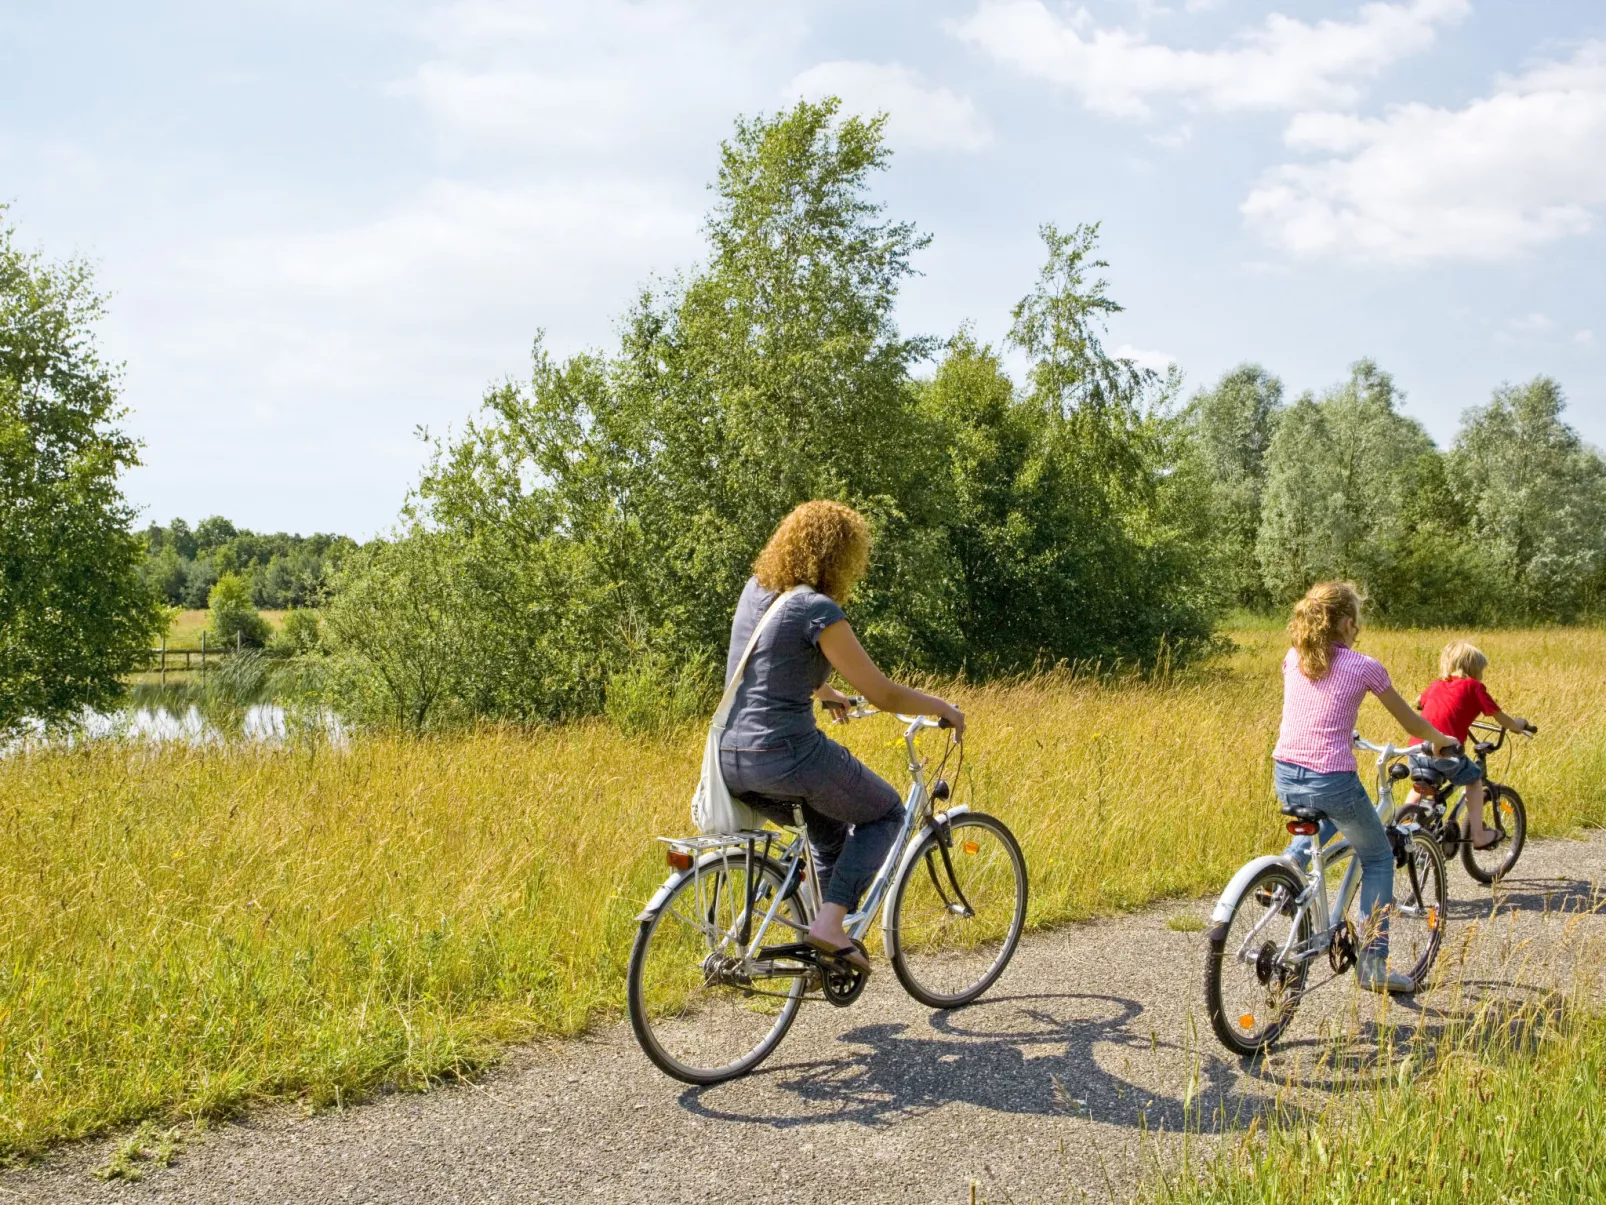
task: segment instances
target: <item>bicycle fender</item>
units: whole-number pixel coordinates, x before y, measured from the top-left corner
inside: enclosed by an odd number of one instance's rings
[[[1304,873],[1292,859],[1281,855],[1264,855],[1250,861],[1237,872],[1219,897],[1211,916],[1212,926],[1218,928],[1225,926],[1231,917],[1236,905],[1252,879],[1269,867],[1275,865],[1285,867],[1298,878],[1304,878]],[[1219,935],[1213,931],[1210,935],[1212,940],[1219,940]]]
[[[966,813],[971,810],[969,804],[958,804],[953,807],[934,814],[915,837],[906,847],[894,876],[889,882],[889,886],[897,881],[906,871],[924,842],[926,836],[953,817]],[[891,924],[891,905],[893,893],[889,888],[883,903],[882,916],[882,931],[889,931]]]
[[[728,859],[728,854],[722,850],[713,850],[702,855],[690,870],[672,872],[649,900],[646,906],[634,919],[638,922],[646,922],[662,906],[674,889],[678,887],[685,879],[698,873],[711,864]],[[729,859],[736,862],[740,859]]]

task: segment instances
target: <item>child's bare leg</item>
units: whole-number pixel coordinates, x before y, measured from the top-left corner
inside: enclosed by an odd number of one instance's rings
[[[1468,785],[1465,790],[1465,797],[1468,819],[1468,836],[1474,846],[1486,844],[1491,835],[1484,825],[1484,785],[1481,779]]]

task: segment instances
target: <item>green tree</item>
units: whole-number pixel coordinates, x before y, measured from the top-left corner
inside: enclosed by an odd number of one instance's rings
[[[324,613],[324,625],[334,664],[333,690],[343,712],[353,719],[386,721],[416,732],[463,711],[476,659],[486,655],[476,637],[479,617],[473,592],[465,586],[463,550],[452,537],[415,527],[393,541],[377,541],[350,555],[341,570],[333,600]]]
[[[1193,541],[1201,553],[1211,556],[1222,593],[1235,605],[1259,609],[1271,604],[1256,555],[1266,477],[1266,459],[1283,405],[1281,381],[1258,365],[1245,364],[1225,374],[1214,387],[1198,392],[1182,414],[1181,471],[1200,480],[1188,500],[1194,527]]]
[[[249,582],[238,574],[224,573],[210,589],[208,625],[212,636],[222,646],[239,645],[252,648],[264,647],[272,633],[271,626],[261,616],[252,601]]]
[[[1316,579],[1350,577],[1372,588],[1374,601],[1387,614],[1391,600],[1380,588],[1397,556],[1401,516],[1409,509],[1418,459],[1435,451],[1422,426],[1398,411],[1400,395],[1390,376],[1365,359],[1353,366],[1349,380],[1317,401],[1307,395],[1282,415],[1266,455],[1266,481],[1257,553],[1266,587],[1281,602],[1296,597]]]
[[[12,228],[0,224],[0,732],[12,730],[28,716],[47,722],[69,720],[86,707],[105,708],[121,697],[123,675],[135,667],[167,621],[160,599],[140,578],[143,544],[129,529],[134,515],[117,486],[120,473],[138,463],[136,443],[116,427],[125,414],[117,402],[117,372],[99,358],[92,329],[104,310],[86,264],[50,264],[16,247]]]
[[[1542,376],[1522,385],[1497,389],[1489,403],[1466,413],[1451,455],[1450,484],[1502,589],[1502,611],[1513,618],[1568,621],[1601,605],[1602,570],[1606,568],[1606,461],[1561,419],[1567,403],[1557,382]]]

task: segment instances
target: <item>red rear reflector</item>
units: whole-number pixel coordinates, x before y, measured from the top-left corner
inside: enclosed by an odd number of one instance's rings
[[[684,851],[671,848],[667,851],[666,860],[669,866],[680,871],[686,871],[691,869],[693,864],[693,858],[691,854]]]
[[[1320,827],[1315,821],[1295,821],[1287,822],[1287,830],[1290,834],[1299,835],[1314,835],[1318,833]]]

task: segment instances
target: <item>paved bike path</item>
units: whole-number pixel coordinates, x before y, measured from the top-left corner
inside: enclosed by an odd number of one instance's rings
[[[111,1150],[108,1142],[70,1146],[39,1167],[0,1176],[0,1202],[470,1203],[555,1202],[967,1202],[972,1180],[990,1203],[1126,1200],[1142,1174],[1145,1146],[1173,1154],[1176,1134],[1190,1114],[1213,1133],[1225,1115],[1243,1123],[1281,1088],[1320,1094],[1342,1073],[1320,1063],[1324,1024],[1357,1034],[1356,1059],[1364,1063],[1381,1006],[1395,1025],[1435,1027],[1492,995],[1523,1000],[1599,971],[1606,918],[1592,911],[1606,896],[1606,833],[1534,843],[1494,899],[1451,863],[1452,925],[1440,967],[1461,986],[1440,986],[1412,1005],[1356,994],[1348,975],[1313,994],[1276,1058],[1253,1069],[1224,1054],[1202,1014],[1203,937],[1167,927],[1177,914],[1207,915],[1207,901],[1176,902],[1125,917],[1070,926],[1028,938],[989,999],[957,1014],[935,1014],[907,998],[884,963],[852,1009],[808,1005],[782,1046],[756,1074],[730,1084],[694,1091],[660,1076],[637,1050],[626,1025],[614,1025],[586,1040],[522,1049],[476,1083],[420,1095],[388,1093],[365,1105],[308,1118],[291,1109],[266,1110],[211,1131],[138,1183],[103,1183],[88,1174]]]

